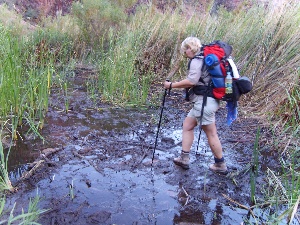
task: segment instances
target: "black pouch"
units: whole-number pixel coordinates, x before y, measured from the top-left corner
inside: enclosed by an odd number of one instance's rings
[[[204,95],[208,93],[208,88],[207,86],[200,85],[198,86],[194,86],[192,89],[194,94],[195,93],[197,95]]]
[[[252,84],[249,78],[248,78],[244,76],[242,77],[238,78],[240,79],[235,80],[236,85],[240,93],[241,94],[245,94],[251,91],[252,89]]]
[[[251,91],[252,89],[252,84],[249,78],[243,76],[238,79],[234,79],[232,85],[233,92],[230,94],[225,94],[225,95],[222,99],[222,100],[227,101],[238,101],[241,95],[245,94]]]

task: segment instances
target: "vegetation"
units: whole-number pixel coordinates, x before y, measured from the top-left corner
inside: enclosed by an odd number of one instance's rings
[[[5,200],[5,196],[3,196],[0,200],[0,215],[1,217],[0,224],[5,224],[9,225],[12,224],[25,224],[27,225],[34,224],[38,225],[39,223],[35,222],[38,220],[40,214],[44,213],[48,210],[41,210],[38,208],[38,204],[40,200],[40,198],[38,195],[34,198],[32,200],[31,198],[29,203],[27,212],[24,212],[23,208],[22,211],[21,215],[14,216],[14,211],[16,204],[16,202],[14,205],[7,219],[3,219],[4,213]]]
[[[7,157],[5,157],[2,144],[1,142],[0,147],[0,181],[0,193],[6,190],[13,191],[14,189],[10,181],[7,166],[8,161]]]
[[[36,133],[42,128],[49,97],[52,91],[60,91],[65,98],[65,110],[68,111],[68,79],[77,65],[90,65],[97,71],[97,76],[89,79],[86,84],[92,98],[107,102],[124,106],[157,104],[159,93],[152,90],[157,82],[161,83],[174,65],[180,65],[180,69],[171,80],[175,80],[184,77],[185,63],[179,52],[180,43],[186,36],[198,36],[204,44],[216,39],[221,39],[230,43],[234,48],[234,57],[242,75],[247,75],[253,82],[255,89],[241,100],[240,108],[260,118],[269,120],[275,137],[267,143],[282,154],[282,172],[278,175],[270,171],[267,175],[269,182],[265,189],[265,202],[274,207],[285,209],[282,214],[274,215],[270,209],[268,220],[278,223],[283,219],[292,220],[299,205],[299,165],[297,161],[299,157],[300,101],[299,81],[300,71],[299,64],[300,52],[299,48],[300,4],[295,0],[276,7],[256,4],[250,5],[242,4],[233,11],[228,11],[224,8],[220,8],[216,15],[211,15],[208,8],[193,12],[189,7],[188,14],[183,12],[187,6],[182,3],[158,11],[154,4],[141,5],[128,14],[124,10],[134,6],[135,1],[102,1],[85,0],[73,4],[71,14],[64,16],[59,15],[55,18],[44,18],[39,27],[34,29],[30,26],[26,31],[19,17],[13,22],[0,24],[0,102],[0,124],[3,130],[11,133],[12,139],[18,138],[19,127],[28,126]],[[254,197],[255,187],[252,183],[252,200],[261,205]],[[1,7],[1,15],[8,12],[5,7]],[[7,184],[5,174],[0,182]],[[275,184],[280,189],[273,190]],[[278,203],[284,203],[283,207]]]
[[[4,209],[5,207],[5,200],[6,198],[5,193],[8,191],[12,192],[15,190],[10,181],[7,166],[9,153],[5,156],[3,149],[3,147],[1,141],[0,142],[0,219],[0,224],[16,224],[18,221],[18,224],[39,224],[35,222],[38,220],[40,214],[41,214],[47,211],[48,210],[41,210],[38,208],[38,204],[40,200],[40,198],[38,194],[37,194],[35,198],[32,199],[30,198],[27,212],[24,212],[23,208],[21,214],[16,216],[14,215],[14,211],[16,204],[15,202],[9,214],[6,219],[4,219],[5,213],[6,213]]]

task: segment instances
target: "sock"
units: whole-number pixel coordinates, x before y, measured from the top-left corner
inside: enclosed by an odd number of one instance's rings
[[[216,164],[217,163],[224,162],[225,161],[223,156],[221,159],[219,159],[215,157],[214,159]]]

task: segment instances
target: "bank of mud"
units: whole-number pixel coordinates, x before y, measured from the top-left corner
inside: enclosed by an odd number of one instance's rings
[[[28,150],[28,156],[32,155],[40,165],[32,174],[24,179],[16,176],[14,182],[18,187],[18,191],[7,196],[7,207],[11,208],[16,201],[15,213],[27,208],[29,199],[38,194],[41,198],[39,207],[50,210],[42,215],[38,223],[45,224],[160,224],[240,224],[245,220],[254,221],[246,207],[251,207],[250,194],[250,172],[253,167],[253,150],[259,124],[255,119],[239,117],[230,128],[226,124],[226,110],[223,104],[217,115],[217,124],[219,136],[224,149],[224,154],[229,170],[229,175],[219,175],[208,170],[208,165],[213,162],[213,156],[209,149],[204,131],[197,151],[197,141],[199,130],[195,131],[195,140],[192,149],[190,170],[184,170],[173,164],[172,160],[181,150],[181,125],[190,105],[183,100],[181,91],[172,91],[171,96],[167,96],[157,147],[153,159],[153,150],[157,128],[161,108],[139,109],[135,108],[125,109],[99,103],[95,104],[89,100],[81,79],[77,76],[74,87],[70,93],[70,106],[67,114],[64,110],[64,101],[60,93],[53,93],[42,134],[46,141],[44,143],[25,137],[25,143]],[[260,189],[264,185],[262,169],[276,165],[268,154],[262,154],[259,159],[259,171],[256,181],[256,198],[260,197]],[[50,150],[49,155],[42,154],[44,149]],[[26,166],[25,172],[33,167]]]

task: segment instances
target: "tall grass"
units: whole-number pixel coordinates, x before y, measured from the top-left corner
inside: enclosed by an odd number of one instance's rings
[[[101,37],[106,35],[111,27],[117,28],[123,24],[125,20],[125,12],[119,7],[117,5],[114,1],[103,0],[99,1],[87,0],[82,1],[73,3],[72,8],[72,13],[77,22],[78,27],[80,28],[81,32],[82,41],[87,43],[90,46],[96,47],[100,43]]]
[[[281,93],[290,93],[297,83],[299,56],[298,41],[299,31],[299,5],[296,1],[292,1],[279,8],[255,5],[245,10],[239,9],[229,12],[221,8],[218,12],[218,16],[212,16],[207,12],[191,12],[189,16],[182,14],[180,10],[167,10],[163,13],[156,11],[151,7],[142,7],[138,9],[135,15],[131,17],[122,29],[119,22],[117,27],[104,28],[105,35],[97,33],[103,41],[98,52],[99,64],[98,88],[103,100],[118,103],[130,101],[145,102],[145,99],[136,94],[136,90],[149,90],[149,82],[162,81],[172,66],[175,58],[179,58],[178,47],[183,39],[188,36],[198,36],[204,44],[216,39],[221,39],[233,45],[235,60],[242,74],[251,78],[254,84],[254,91],[246,97],[243,105],[247,105],[254,113],[258,113],[259,108],[259,115],[266,115],[277,110],[288,96]],[[279,119],[281,114],[272,114],[271,120]],[[125,97],[125,94],[130,92],[134,93]],[[184,68],[181,66],[181,76]],[[100,17],[97,22],[100,23]],[[126,83],[131,85],[122,85]]]
[[[130,7],[134,5],[134,1],[98,1],[84,0],[73,4],[72,14],[65,17],[59,16],[55,19],[45,19],[43,23],[42,32],[38,35],[40,42],[35,38],[32,46],[37,50],[42,50],[46,54],[37,54],[30,49],[22,48],[25,39],[17,41],[2,28],[1,37],[2,51],[6,57],[1,58],[1,69],[5,75],[1,75],[1,84],[11,91],[4,91],[1,106],[2,115],[9,115],[12,131],[21,124],[24,114],[35,124],[33,118],[39,117],[43,118],[47,103],[47,97],[38,100],[39,95],[47,96],[54,71],[58,64],[63,68],[70,64],[70,60],[85,60],[99,69],[98,76],[93,80],[89,80],[90,90],[103,100],[117,104],[144,104],[151,101],[154,92],[150,89],[151,85],[162,82],[175,62],[180,59],[179,46],[182,40],[189,35],[198,36],[204,44],[216,39],[221,39],[233,45],[235,61],[240,69],[242,75],[246,75],[252,79],[254,86],[254,90],[242,99],[240,106],[247,106],[249,110],[261,116],[268,116],[271,121],[283,121],[291,126],[299,120],[293,114],[296,102],[299,97],[298,79],[299,75],[299,27],[300,21],[298,1],[286,1],[286,4],[276,7],[263,6],[253,2],[251,7],[245,8],[241,7],[229,12],[223,8],[219,9],[217,16],[213,16],[208,11],[194,11],[190,9],[188,14],[182,13],[184,8],[183,3],[169,9],[165,9],[163,13],[152,6],[144,5],[135,9],[133,14],[126,14],[126,9],[121,7]],[[183,78],[185,67],[183,63],[177,76]],[[64,79],[60,85],[62,93],[66,93],[63,89],[66,85]],[[31,77],[35,77],[31,82],[22,82]],[[45,77],[47,77],[47,87],[43,86],[45,81]],[[38,107],[44,108],[37,112]],[[24,63],[28,58],[30,63]],[[32,102],[38,102],[34,107]],[[8,101],[3,100],[10,96]],[[18,107],[23,104],[27,107]],[[18,85],[17,89],[11,88]]]
[[[36,29],[30,36],[23,36],[13,35],[10,29],[0,25],[0,50],[2,56],[0,60],[0,83],[1,87],[0,92],[0,109],[1,125],[6,127],[12,134],[13,139],[18,138],[17,131],[23,125],[29,125],[31,130],[37,132],[43,128],[45,115],[48,109],[49,101],[49,96],[53,87],[59,87],[59,91],[67,100],[66,84],[69,76],[74,69],[73,59],[77,57],[73,47],[74,42],[70,37],[63,33],[51,28]]]
[[[17,131],[19,126],[23,125],[24,119],[32,125],[42,128],[42,121],[48,108],[48,98],[50,91],[53,62],[52,57],[43,57],[50,55],[45,50],[42,42],[34,51],[24,48],[26,41],[25,39],[13,36],[7,29],[0,25],[0,51],[2,56],[0,59],[0,79],[1,83],[0,94],[0,108],[1,126],[5,126],[11,132],[13,140],[14,139],[18,138]]]
[[[281,170],[273,171],[268,168],[264,178],[266,183],[262,186],[256,186],[256,178],[258,173],[259,153],[259,139],[261,135],[259,127],[254,145],[252,170],[250,174],[250,181],[251,201],[254,205],[250,208],[255,208],[258,210],[254,210],[256,219],[259,224],[294,224],[298,219],[297,214],[300,198],[300,183],[299,172],[300,165],[298,161],[300,154],[298,146],[294,149],[286,150],[279,159],[278,164],[281,165]],[[263,198],[256,198],[256,191],[260,191],[263,195]]]
[[[283,5],[276,7],[260,5],[254,0],[251,7],[242,6],[230,12],[223,8],[219,9],[217,15],[211,15],[208,9],[201,11],[193,11],[189,8],[188,14],[183,13],[184,6],[167,8],[162,12],[150,4],[137,7],[134,14],[126,14],[124,7],[133,6],[133,1],[99,1],[85,0],[74,3],[71,16],[65,17],[60,16],[55,19],[45,19],[40,29],[34,32],[32,36],[16,37],[12,31],[0,26],[0,92],[0,114],[2,127],[8,121],[5,126],[11,130],[13,138],[17,138],[17,128],[26,121],[34,131],[42,128],[49,101],[48,97],[52,90],[59,91],[65,98],[65,108],[68,109],[68,85],[67,81],[70,71],[74,70],[76,63],[87,63],[95,67],[98,75],[89,77],[88,89],[96,99],[120,105],[137,105],[154,103],[162,87],[162,83],[173,66],[179,62],[180,70],[171,80],[182,79],[185,75],[186,64],[179,53],[180,44],[186,36],[197,36],[205,44],[217,39],[229,42],[234,48],[233,56],[242,75],[246,75],[252,80],[254,87],[253,91],[242,98],[240,105],[257,116],[268,118],[273,124],[277,135],[281,132],[280,141],[284,143],[286,137],[297,143],[299,136],[299,74],[299,48],[300,4],[297,0],[287,1]],[[283,165],[282,186],[285,190],[284,199],[291,216],[299,202],[295,196],[299,195],[299,182],[297,178],[298,161],[292,161],[299,156],[295,153],[290,155]],[[272,181],[278,181],[277,176],[271,170],[268,175]],[[288,144],[283,146],[286,153],[294,151]],[[276,196],[277,192],[265,192],[270,198]]]
[[[121,30],[117,36],[111,29],[109,35],[109,43],[103,43],[103,50],[106,46],[108,51],[103,53],[102,57],[99,62],[98,86],[98,90],[101,94],[101,100],[122,104],[146,104],[147,100],[151,101],[151,95],[149,99],[150,86],[159,78],[160,80],[164,78],[172,60],[174,49],[176,46],[178,34],[174,25],[175,21],[166,20],[168,15],[161,14],[161,15],[151,13],[151,10],[143,11],[137,13],[125,30]],[[168,30],[172,27],[172,31]]]

